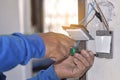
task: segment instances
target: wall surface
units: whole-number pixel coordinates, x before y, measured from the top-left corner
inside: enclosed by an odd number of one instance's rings
[[[27,33],[31,33],[31,29],[30,14],[30,0],[0,0],[0,35],[5,34],[10,34],[16,32]],[[31,77],[32,72],[31,69],[31,63],[30,63],[26,66],[20,66],[20,65],[13,69],[7,72],[5,72],[6,76],[7,76],[7,80],[26,80],[26,78]]]
[[[0,34],[8,34],[14,32],[20,32],[19,17],[18,1],[19,0],[0,0]]]
[[[91,70],[89,71],[88,75],[87,79],[88,78],[87,80],[120,80],[120,35],[119,37],[120,33],[120,0],[108,0],[110,2],[111,2],[114,7],[113,12],[113,14],[111,14],[115,16],[111,16],[109,14],[108,12],[103,12],[106,14],[104,15],[109,15],[108,17],[112,17],[110,18],[113,20],[109,21],[110,28],[113,32],[114,31],[113,47],[113,59],[105,59],[95,58],[95,61],[93,66]],[[100,29],[97,27],[99,26],[94,24],[95,22],[96,21],[92,21],[94,22],[89,25],[89,30],[90,30],[92,35],[95,36],[95,30]],[[89,41],[88,44],[88,49],[90,49],[94,51],[95,51],[95,42],[93,41]],[[99,1],[107,1],[107,0],[96,0]]]

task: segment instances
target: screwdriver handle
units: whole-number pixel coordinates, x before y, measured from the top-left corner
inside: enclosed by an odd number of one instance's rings
[[[74,47],[70,48],[70,55],[72,55],[72,56],[76,53],[76,49],[77,48]]]

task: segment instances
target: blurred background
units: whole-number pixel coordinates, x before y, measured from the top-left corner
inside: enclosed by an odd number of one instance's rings
[[[44,33],[42,32],[50,32],[48,31],[56,32],[60,33],[67,34],[62,28],[63,25],[69,26],[71,23],[76,24],[78,23],[78,0],[4,0],[0,0],[0,34],[2,35],[7,34],[11,34],[15,32],[19,32],[25,34],[30,34],[38,32]],[[4,73],[7,75],[7,80],[15,80],[17,77],[17,80],[25,80],[28,78],[32,77],[37,71],[37,69],[34,69],[33,71],[34,64],[33,66],[33,62],[37,62],[40,60],[33,60],[29,62],[28,65],[24,66],[19,65],[14,69],[13,69],[9,71]],[[82,1],[83,3],[85,2],[83,1]],[[80,1],[82,0],[79,0]],[[84,10],[83,11],[84,13]],[[39,72],[39,69],[38,70]]]
[[[87,21],[92,18],[93,13],[90,14],[87,13],[91,12],[91,6],[89,11],[88,7],[90,2],[94,0],[0,0],[0,33],[1,35],[6,34],[11,34],[15,32],[19,32],[25,34],[30,34],[38,32],[42,33],[51,31],[68,35],[62,28],[63,25],[68,26],[71,24],[79,24],[83,19],[87,19],[84,21]],[[119,27],[120,21],[120,8],[119,10],[120,4],[120,0],[97,0],[109,24],[110,30],[112,30],[114,34],[112,35],[114,36],[113,41],[113,59],[107,59],[95,58],[95,62],[92,68],[83,78],[79,79],[70,79],[73,80],[120,80],[120,63],[120,36],[119,38],[120,30],[120,25]],[[39,70],[35,69],[32,68],[34,68],[34,64],[35,62],[39,62],[39,60],[32,60],[27,64],[29,65],[23,66],[19,65],[15,68],[5,73],[7,76],[7,80],[17,80],[26,80],[26,79],[31,77]],[[96,30],[100,30],[104,28],[96,17],[95,18],[88,26],[88,29],[93,38],[95,38],[96,32]],[[85,45],[86,48],[91,50],[95,53],[95,41],[88,41]],[[89,15],[89,19],[88,16],[88,14]]]

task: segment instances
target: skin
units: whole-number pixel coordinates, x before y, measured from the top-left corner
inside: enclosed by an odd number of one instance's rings
[[[40,36],[44,42],[46,49],[45,58],[50,58],[57,62],[61,61],[62,60],[63,60],[69,56],[69,51],[70,47],[74,46],[76,44],[75,41],[68,37],[62,34],[55,33],[51,32],[47,33],[39,34],[37,35],[41,35]]]
[[[59,63],[54,65],[54,68],[57,75],[60,79],[67,78],[75,78],[83,76],[83,74],[87,72],[93,64],[94,58],[94,56],[92,52],[90,51],[82,50],[80,54],[76,53],[74,56],[70,56],[66,59],[63,61]]]
[[[74,56],[70,56],[69,53],[70,48],[76,45],[74,40],[73,40],[66,36],[62,34],[59,34],[50,32],[49,33],[37,34],[40,35],[40,36],[44,42],[46,49],[45,58],[50,58],[54,60],[55,61],[57,62],[54,65],[54,69],[57,75],[60,79],[67,78],[73,78],[80,77],[85,73],[87,73],[85,72],[89,70],[87,69],[91,69],[89,68],[93,65],[94,57],[93,53],[90,51],[85,50],[81,50],[81,52],[80,53],[76,53]]]

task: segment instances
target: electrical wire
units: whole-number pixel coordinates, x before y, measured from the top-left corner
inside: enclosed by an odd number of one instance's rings
[[[94,2],[88,4],[86,17],[81,20],[78,24],[79,25],[83,23],[85,26],[86,28],[87,26],[95,17],[95,16],[101,21],[103,25],[106,29],[108,32],[109,30],[109,26],[105,17],[102,11],[99,6],[99,5],[96,0],[93,0]],[[86,21],[88,17],[94,9],[95,13],[91,19],[85,24],[84,22]],[[89,8],[90,4],[92,8],[91,9],[89,13],[88,10],[89,12]],[[95,2],[97,9],[95,9],[94,4]]]
[[[91,3],[90,6],[91,4],[91,8],[92,6],[95,12],[96,17],[100,20],[100,22],[103,22],[101,15],[95,8]],[[104,28],[105,30],[106,28],[103,23],[102,23]]]
[[[89,16],[90,14],[93,10],[93,8],[95,5],[95,3],[93,2],[91,3],[89,3],[88,6],[88,10],[86,10],[89,11],[89,13],[88,11],[87,13],[89,14],[85,14]],[[89,7],[92,3],[93,7],[91,8],[90,12],[89,9]]]
[[[94,19],[96,15],[94,14],[92,18],[89,20],[85,26],[86,28],[90,22]]]
[[[94,0],[94,1],[99,12],[100,12],[103,24],[106,28],[109,33],[109,26],[105,17],[103,13],[98,4],[96,0]]]
[[[87,27],[90,22],[94,19],[96,15],[94,14],[92,18],[85,24],[85,27]],[[93,4],[91,3],[88,4],[92,7],[92,11],[93,9],[96,13],[98,11],[95,9]]]
[[[95,12],[98,12],[92,4],[90,3],[91,6]]]
[[[90,11],[89,12],[90,2],[87,7],[87,11],[86,9],[87,12],[85,18],[84,18],[80,21],[79,21],[78,25],[84,24],[86,23],[84,23],[92,12],[93,10],[93,9],[92,7]],[[90,3],[94,6],[94,2]]]

